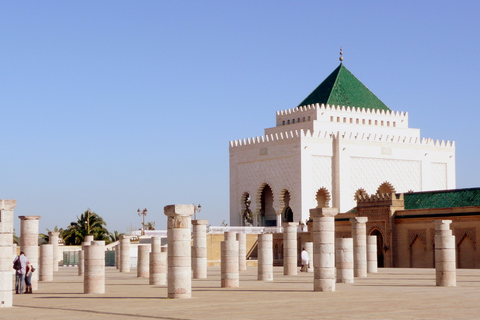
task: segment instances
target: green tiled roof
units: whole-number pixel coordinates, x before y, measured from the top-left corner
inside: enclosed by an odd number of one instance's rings
[[[364,85],[342,64],[340,64],[312,93],[298,105],[301,106],[318,103],[323,104],[346,106],[369,109],[386,110],[391,110],[379,99]]]
[[[406,210],[413,209],[445,208],[465,207],[474,206],[480,206],[480,188],[472,188],[468,189],[461,189],[438,191],[411,193],[404,193],[404,204]]]

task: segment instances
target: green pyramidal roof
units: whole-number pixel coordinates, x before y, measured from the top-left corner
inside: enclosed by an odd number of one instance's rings
[[[298,105],[301,106],[312,104],[324,104],[355,107],[360,108],[382,110],[391,110],[364,85],[342,64],[340,64],[312,93]]]

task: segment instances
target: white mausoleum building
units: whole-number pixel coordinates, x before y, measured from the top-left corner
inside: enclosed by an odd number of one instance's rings
[[[296,108],[278,111],[276,115],[276,127],[266,128],[264,136],[231,141],[229,149],[230,153],[230,225],[280,226],[281,222],[309,220],[309,209],[317,207],[337,207],[342,212],[346,212],[356,206],[355,194],[367,194],[455,189],[455,143],[420,137],[420,129],[409,128],[408,113],[391,110],[341,64]]]

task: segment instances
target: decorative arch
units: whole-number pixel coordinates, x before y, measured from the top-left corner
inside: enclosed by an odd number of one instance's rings
[[[331,195],[329,191],[324,186],[317,191],[316,196],[317,208],[328,207],[331,199]]]
[[[355,192],[354,199],[356,202],[360,196],[368,196],[368,194],[365,189],[361,188],[360,188]]]
[[[242,225],[248,226],[249,225],[253,225],[253,214],[251,210],[251,202],[252,200],[249,192],[244,192],[241,197],[241,219]]]
[[[291,198],[290,192],[286,189],[283,189],[280,194],[279,203],[280,203],[280,207],[283,208],[281,213],[283,222],[293,222],[293,212],[290,206]]]
[[[388,182],[383,182],[379,187],[376,192],[376,194],[382,194],[389,193],[387,194],[396,193],[396,191],[392,184]]]
[[[276,214],[275,210],[273,206],[274,202],[274,195],[273,190],[267,182],[263,182],[257,192],[256,198],[258,218],[258,226],[276,226]]]
[[[377,238],[377,263],[378,267],[384,267],[385,263],[384,261],[385,259],[385,255],[386,248],[384,238],[385,240],[384,234],[381,229],[381,228],[377,226],[372,226],[374,227],[371,227],[368,233],[370,235],[375,235]]]

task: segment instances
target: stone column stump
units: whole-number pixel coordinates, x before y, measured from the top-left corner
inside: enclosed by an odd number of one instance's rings
[[[168,248],[168,298],[181,299],[191,298],[191,285],[192,281],[191,258],[191,217],[194,213],[194,204],[190,205],[170,205],[164,207],[164,214],[168,217],[167,226]]]
[[[14,213],[14,209],[16,205],[16,200],[10,200],[0,199],[0,308],[13,307],[13,284],[12,279],[13,275],[13,271],[12,267],[13,263],[13,258],[17,255],[16,252],[12,253],[13,247],[14,249],[13,243]]]
[[[20,222],[21,235],[20,240],[21,243],[20,248],[20,252],[22,250],[32,266],[39,269],[39,248],[38,249],[39,222],[40,216],[19,216]],[[38,272],[33,272],[31,281],[32,285],[32,290],[38,290],[39,273],[40,269]]]
[[[150,245],[144,244],[140,244],[142,245],[138,245],[137,262],[137,277],[144,278],[148,278],[149,276],[149,257]]]
[[[49,244],[53,244],[53,271],[58,271],[59,261],[62,260],[60,257],[59,249],[58,244],[59,236],[60,232],[53,231],[49,231],[51,232],[48,232],[49,238]]]
[[[370,235],[368,236],[367,237],[367,273],[378,273],[377,249],[377,236],[375,235]]]
[[[336,280],[335,269],[335,217],[338,213],[338,208],[316,208],[310,210],[310,215],[313,219],[313,239],[314,246],[313,250],[314,280],[314,291],[330,292],[335,291],[335,284]]]
[[[335,253],[335,257],[337,276],[336,283],[354,283],[354,267],[353,244],[353,238],[337,238],[335,241],[336,252]]]
[[[354,249],[354,273],[355,277],[363,278],[367,277],[367,258],[366,227],[367,217],[357,217],[353,218],[349,218],[352,225],[352,234]]]
[[[89,245],[85,247],[85,261],[84,284],[84,293],[89,294],[105,294],[105,241],[92,241]]]
[[[284,275],[297,275],[298,271],[297,269],[298,263],[298,258],[297,235],[297,229],[298,223],[291,222],[287,222],[282,225],[284,229],[283,234],[283,257],[284,271]]]
[[[239,287],[239,267],[238,256],[239,258],[238,249],[238,242],[236,239],[236,232],[224,232],[224,241],[221,242],[221,288],[234,288]]]
[[[149,285],[166,285],[167,261],[166,256],[167,252],[165,247],[162,253],[161,241],[161,237],[151,237],[151,248],[149,264],[150,264],[149,273]]]
[[[53,281],[53,264],[54,260],[53,255],[53,245],[51,244],[43,244],[41,245],[40,246],[40,254],[39,277],[39,281]]]
[[[273,234],[259,234],[258,237],[258,280],[269,281],[273,281]]]
[[[130,248],[131,246],[130,241],[130,237],[126,235],[122,235],[120,238],[120,269],[119,267],[120,272],[130,272],[131,267]]]
[[[239,246],[239,271],[243,271],[247,270],[246,257],[246,233],[237,233],[236,236]]]
[[[456,271],[455,248],[455,236],[453,236],[450,227],[452,220],[435,220],[435,258],[436,280],[436,286],[443,286],[452,287],[456,286]]]
[[[208,220],[192,220],[193,230],[193,236],[192,257],[192,261],[193,279],[207,279],[207,240],[206,227]]]

